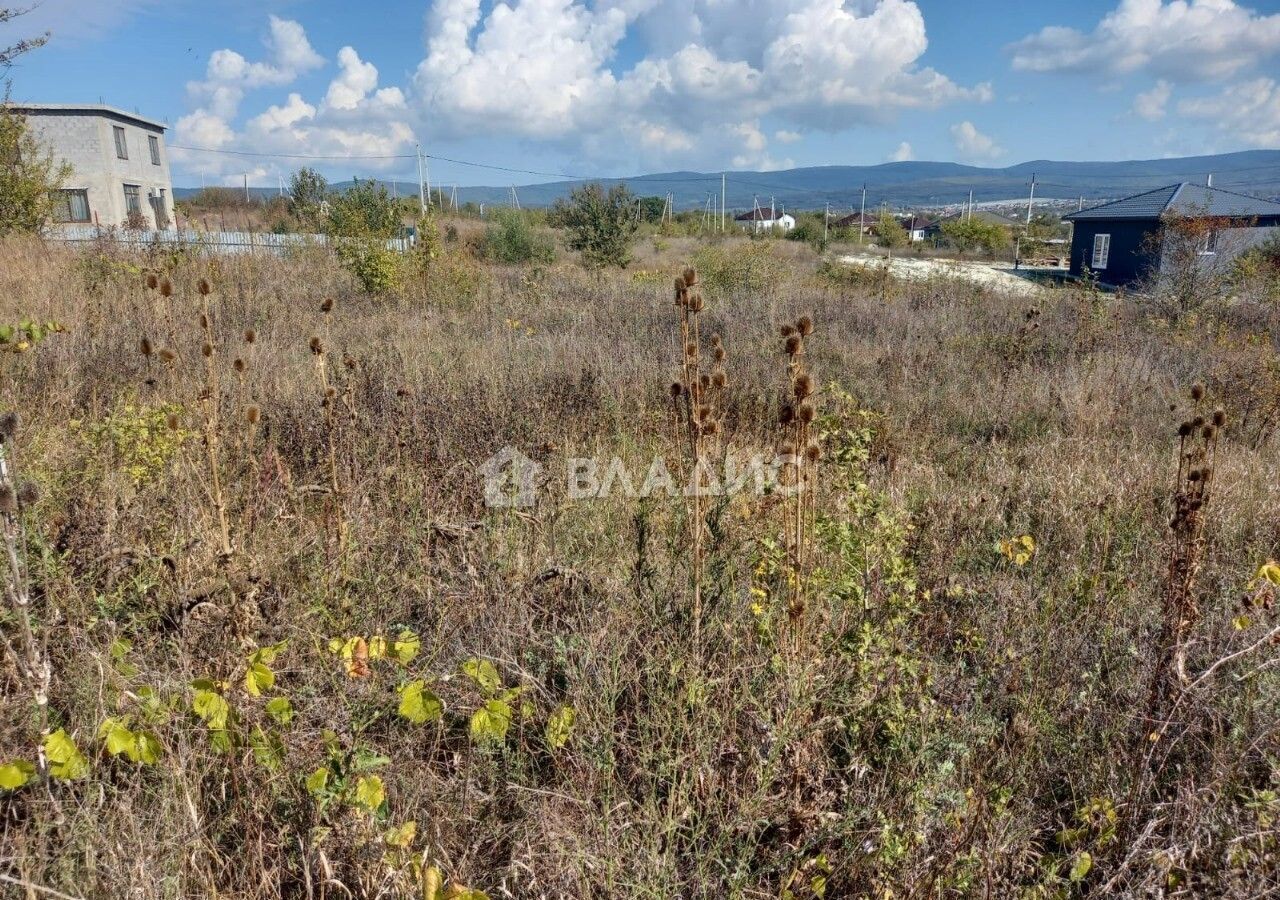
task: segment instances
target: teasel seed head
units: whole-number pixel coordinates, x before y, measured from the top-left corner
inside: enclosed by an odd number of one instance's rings
[[[323,313],[328,313],[332,311],[334,306],[334,301],[332,297],[326,297],[322,302],[320,306],[320,311]]]
[[[727,376],[725,372],[721,371],[717,371],[711,376],[713,385],[717,388],[724,389],[727,385]]]
[[[312,336],[309,343],[310,350],[313,355],[321,355],[324,350],[323,344],[319,336]]]
[[[40,491],[39,487],[35,481],[28,479],[22,482],[19,486],[16,493],[18,503],[23,507],[29,507],[34,505],[40,500]]]
[[[1213,473],[1213,469],[1209,466],[1205,465],[1201,470],[1201,481],[1207,484],[1211,480]]]
[[[1212,441],[1217,435],[1217,427],[1212,424],[1206,424],[1203,428],[1201,433],[1203,438],[1206,442]]]
[[[796,328],[800,335],[806,337],[812,334],[814,326],[812,318],[807,315],[803,315],[796,321]]]
[[[794,334],[786,339],[784,347],[786,353],[790,356],[795,356],[800,350],[802,346],[801,338]]]
[[[1202,476],[1201,470],[1193,467],[1187,475],[1188,481],[1195,483],[1200,481]]]
[[[344,367],[349,370],[353,371],[357,368],[358,364],[357,360],[349,355],[344,354],[343,361]]]
[[[797,400],[803,400],[813,393],[813,378],[807,373],[800,373],[793,382],[793,392]]]
[[[1180,438],[1186,438],[1192,433],[1193,427],[1191,421],[1183,421],[1178,428],[1177,433]]]
[[[723,346],[723,341],[721,335],[717,333],[711,336],[711,344],[713,348],[718,348]]]
[[[811,463],[816,463],[821,457],[821,449],[817,443],[810,443],[805,449],[804,455],[806,460]]]
[[[676,276],[673,283],[674,291],[678,299],[683,294],[687,287],[687,283],[682,276]]]
[[[0,415],[0,441],[8,441],[14,437],[18,429],[20,422],[18,414],[14,411],[7,411]]]
[[[1192,421],[1193,429],[1199,429],[1205,424],[1205,420],[1203,416],[1196,416]]]
[[[713,358],[715,362],[723,362],[726,357],[726,352],[722,346],[715,346],[713,352]]]
[[[796,412],[794,406],[788,403],[781,408],[779,416],[779,424],[783,426],[787,426],[791,424],[795,421]]]
[[[246,420],[249,425],[256,425],[260,420],[261,413],[259,407],[255,405],[250,405],[246,411]]]
[[[1217,407],[1214,411],[1212,417],[1213,424],[1219,428],[1224,427],[1226,422],[1226,415],[1225,410],[1221,407]]]
[[[694,293],[689,295],[689,307],[692,312],[699,312],[704,308],[703,296],[699,293]]]
[[[157,290],[159,283],[159,279],[154,273],[150,273],[146,276],[145,283],[147,288],[151,290]]]
[[[692,357],[697,356],[697,344],[690,342],[685,344],[685,352],[687,356]]]
[[[173,287],[171,282],[168,278],[164,278],[160,283],[159,290],[162,296],[167,298],[172,296],[173,292]]]
[[[682,383],[678,381],[674,381],[670,386],[670,393],[673,399],[677,399],[682,395],[684,389]]]
[[[706,421],[711,418],[712,411],[710,407],[705,405],[699,405],[696,410],[695,417],[697,421],[701,423]]]
[[[694,267],[686,267],[683,272],[683,279],[686,285],[691,287],[698,284],[698,273]]]
[[[796,330],[794,326],[789,324],[787,324],[780,327],[779,329],[781,337],[788,338],[796,334]]]
[[[1198,402],[1205,396],[1205,388],[1203,384],[1199,382],[1197,382],[1192,385],[1190,392],[1192,400]]]
[[[780,447],[779,450],[780,455],[788,457],[794,456],[796,452],[796,446],[793,442],[788,440],[783,442]]]
[[[256,330],[252,328],[245,328],[243,335],[243,339],[245,343],[251,345],[255,343],[257,337]]]
[[[168,429],[173,432],[179,431],[181,427],[181,421],[179,415],[175,413],[170,413],[166,418],[166,424]]]
[[[200,295],[205,296],[209,295],[211,292],[211,286],[207,279],[203,278],[200,278],[197,283],[197,289]]]
[[[140,352],[144,357],[148,357],[152,356],[154,349],[152,342],[148,337],[145,336],[140,339]]]
[[[201,354],[206,358],[211,358],[214,351],[213,345],[208,342],[202,343]]]
[[[177,354],[173,351],[167,348],[161,348],[158,353],[161,360],[166,363],[173,363],[177,358]]]
[[[17,514],[18,506],[16,494],[12,486],[8,483],[0,484],[0,512],[9,515]]]
[[[809,424],[814,420],[816,413],[815,409],[811,403],[802,403],[798,410],[798,415],[801,422],[805,424]]]
[[[210,320],[207,314],[201,312],[199,320],[202,329],[207,331],[210,326]]]
[[[328,400],[332,400],[336,398],[338,393],[336,388],[330,385],[325,392],[325,396]]]
[[[237,357],[233,362],[233,368],[236,373],[244,373],[247,367],[245,361],[241,358]]]
[[[699,386],[704,390],[708,389],[711,385],[711,380],[710,375],[704,373],[699,376]]]
[[[715,420],[711,420],[702,425],[702,431],[704,435],[716,435],[719,431],[719,423]]]

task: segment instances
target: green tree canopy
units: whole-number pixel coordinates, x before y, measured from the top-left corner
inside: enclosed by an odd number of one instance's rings
[[[568,247],[580,252],[587,266],[597,268],[608,266],[626,267],[631,259],[631,244],[637,229],[635,213],[635,198],[624,185],[617,185],[606,192],[599,183],[591,183],[574,189],[568,201],[558,201],[553,210],[552,220],[569,231]]]
[[[10,105],[7,96],[0,106],[0,235],[11,233],[36,233],[47,223],[50,217],[56,193],[70,173],[70,166],[56,162],[51,151],[44,147],[29,128],[24,117]]]

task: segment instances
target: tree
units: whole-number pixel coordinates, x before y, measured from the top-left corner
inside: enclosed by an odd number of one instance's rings
[[[874,227],[874,231],[878,244],[883,247],[892,248],[899,246],[905,243],[907,239],[907,232],[898,219],[885,209],[880,215]]]
[[[972,249],[980,249],[990,255],[1008,245],[1009,235],[1004,226],[975,219],[966,219],[962,217],[944,221],[941,226],[941,230],[948,243],[962,255]]]
[[[553,210],[553,219],[570,232],[569,247],[580,252],[586,265],[592,269],[611,265],[625,268],[631,260],[631,244],[637,229],[634,212],[635,198],[624,185],[615,186],[606,193],[600,183],[591,183],[573,190],[568,202],[558,201]]]
[[[297,218],[304,228],[313,231],[320,231],[323,223],[323,205],[329,197],[329,186],[326,178],[315,170],[304,167],[293,174],[290,180],[290,188],[289,211]]]
[[[535,230],[522,211],[513,209],[499,209],[486,228],[483,245],[485,257],[495,261],[512,264],[531,262],[549,263],[554,259],[555,247],[545,234]]]
[[[0,106],[0,233],[37,233],[50,219],[57,193],[71,172],[69,165],[55,162],[52,152],[43,146],[29,128],[24,117],[11,106],[7,96]]]
[[[666,197],[647,196],[640,198],[641,214],[641,220],[645,222],[657,222],[662,219],[666,210]]]
[[[333,196],[330,202],[330,211],[328,231],[336,236],[352,238],[390,238],[396,235],[402,224],[399,210],[386,188],[371,181],[357,181],[349,190]]]
[[[21,39],[11,46],[0,48],[0,70],[8,70],[16,58],[47,43],[50,36],[49,31],[43,34],[32,38]],[[4,25],[29,12],[31,8],[8,8],[0,7],[0,25]]]

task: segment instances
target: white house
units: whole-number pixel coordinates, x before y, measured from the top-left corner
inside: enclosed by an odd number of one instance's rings
[[[775,215],[774,211],[770,209],[757,208],[749,212],[736,216],[735,221],[740,222],[745,230],[754,230],[755,232],[770,231],[776,228],[783,232],[793,230],[796,226],[796,220],[788,214]]]
[[[34,135],[53,153],[55,159],[67,161],[73,169],[55,203],[54,218],[56,222],[125,226],[134,212],[133,221],[148,228],[165,228],[173,224],[173,204],[169,160],[164,142],[165,124],[106,105],[14,104],[10,107],[25,118]]]

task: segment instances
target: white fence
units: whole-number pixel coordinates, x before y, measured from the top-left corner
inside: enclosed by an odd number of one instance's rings
[[[328,247],[336,242],[324,234],[285,234],[227,231],[204,231],[192,229],[134,230],[90,225],[59,225],[46,235],[48,239],[69,243],[80,243],[104,241],[141,249],[155,248],[162,249],[175,248],[199,250],[220,254],[264,252],[281,255],[289,250],[310,247]],[[413,237],[387,239],[387,248],[399,252],[406,252],[413,247]]]

